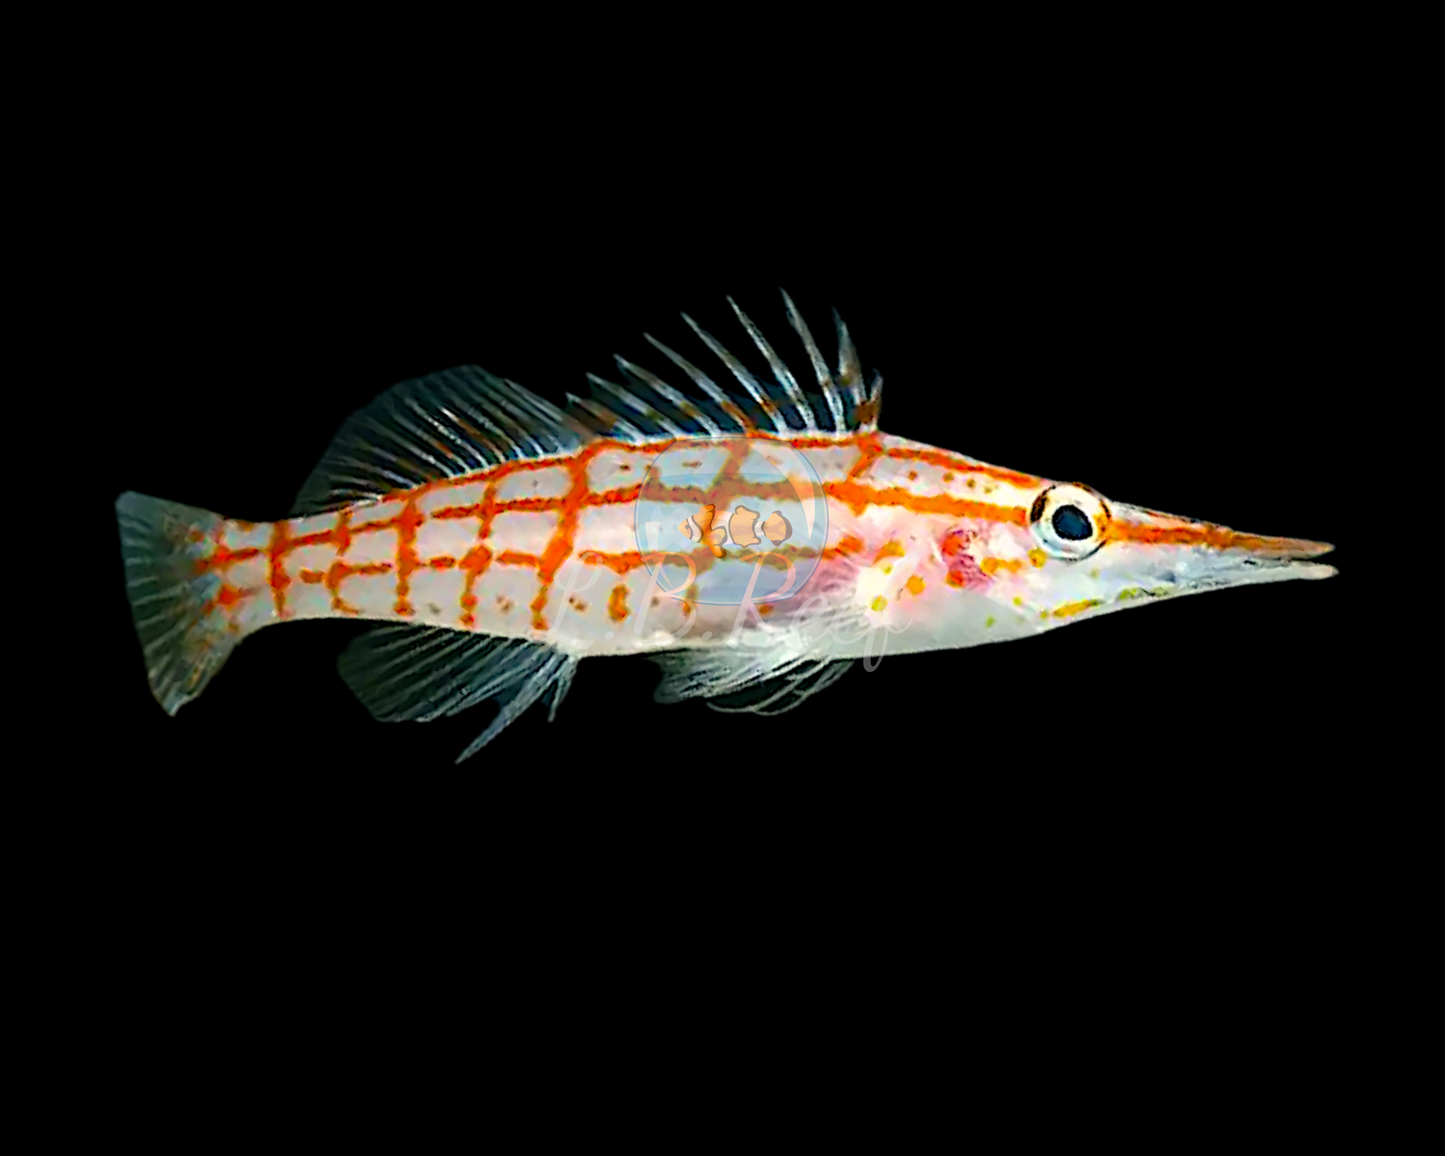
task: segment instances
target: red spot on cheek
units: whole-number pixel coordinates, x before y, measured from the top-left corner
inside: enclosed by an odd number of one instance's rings
[[[940,545],[940,551],[948,568],[946,578],[947,585],[958,588],[985,588],[992,580],[979,569],[979,564],[967,548],[975,536],[971,530],[958,529],[946,535]]]

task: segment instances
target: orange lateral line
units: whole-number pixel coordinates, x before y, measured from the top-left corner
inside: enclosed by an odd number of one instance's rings
[[[553,468],[569,469],[569,464],[580,460],[587,461],[601,452],[612,450],[633,454],[641,453],[655,456],[672,443],[673,438],[667,438],[656,442],[640,444],[603,439],[589,443],[573,455],[539,459],[510,459],[491,468],[429,482],[412,490],[389,492],[384,498],[391,500],[441,489],[453,488],[481,481],[499,481],[515,473]],[[488,439],[478,434],[478,440],[484,444],[490,444]]]
[[[1005,506],[953,497],[949,495],[920,495],[898,487],[891,487],[880,490],[849,481],[823,484],[825,492],[851,508],[860,516],[869,505],[902,507],[916,513],[947,515],[962,518],[971,518],[1027,525],[1027,509],[1023,507]]]
[[[884,455],[899,459],[921,461],[965,473],[978,474],[1026,487],[1042,484],[1043,479],[965,459],[939,451],[897,447],[885,450],[878,432],[857,434],[844,438],[812,436],[787,437],[752,427],[742,412],[727,411],[748,428],[746,437],[787,443],[797,449],[843,447],[851,444],[859,447],[861,458],[850,473],[854,476],[863,473],[877,456]],[[392,491],[385,498],[397,499],[437,489],[453,488],[481,481],[497,481],[515,473],[553,468],[568,468],[579,461],[587,461],[605,451],[656,456],[677,439],[667,438],[641,444],[605,439],[590,442],[574,455],[539,459],[510,459],[488,469],[436,480],[410,491]],[[545,500],[523,498],[515,501],[529,502]]]
[[[1043,484],[1043,479],[996,467],[970,461],[940,451],[930,450],[919,450],[903,447],[899,447],[886,450],[886,455],[893,458],[922,462],[961,472],[979,474],[1022,487],[1033,487]]]

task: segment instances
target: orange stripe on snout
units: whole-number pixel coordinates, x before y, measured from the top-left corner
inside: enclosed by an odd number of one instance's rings
[[[1325,553],[1333,548],[1329,544],[1305,540],[1262,536],[1239,533],[1226,527],[1206,524],[1182,524],[1165,526],[1116,519],[1109,522],[1104,535],[1105,541],[1130,541],[1156,545],[1204,546],[1218,549],[1238,548],[1264,554],[1293,557],[1309,557]]]

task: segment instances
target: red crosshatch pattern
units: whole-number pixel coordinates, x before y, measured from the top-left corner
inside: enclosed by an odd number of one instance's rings
[[[282,620],[295,616],[289,602],[295,582],[326,588],[331,613],[349,617],[363,613],[344,593],[348,582],[387,575],[394,591],[389,613],[403,619],[415,618],[416,608],[411,598],[412,578],[419,569],[461,571],[464,577],[454,622],[459,628],[476,628],[481,605],[475,591],[480,578],[496,567],[520,567],[535,572],[537,587],[529,608],[532,631],[548,631],[547,601],[559,567],[581,549],[587,565],[603,565],[622,578],[649,560],[637,551],[598,550],[576,541],[579,518],[588,507],[629,507],[640,495],[643,482],[597,490],[588,485],[588,466],[603,453],[651,460],[671,446],[671,439],[639,445],[601,438],[568,457],[510,461],[486,471],[431,482],[373,503],[340,509],[329,527],[297,532],[318,518],[293,518],[271,524],[269,542],[233,550],[224,540],[227,526],[253,530],[245,523],[226,523],[216,531],[214,551],[196,563],[199,570],[221,574],[223,583],[206,610],[228,612],[236,629],[236,609],[269,589],[271,617]],[[870,486],[862,479],[880,458],[920,462],[980,478],[989,478],[1019,486],[1038,486],[1042,480],[927,449],[888,445],[882,435],[867,433],[847,438],[815,437],[783,439],[756,430],[751,438],[783,440],[799,451],[848,452],[853,460],[844,475],[824,483],[825,495],[859,514],[872,505],[895,506],[917,512],[1023,523],[1027,508],[890,485]],[[541,550],[522,551],[493,540],[494,522],[504,513],[555,513],[555,528]],[[741,453],[734,452],[707,491],[669,490],[668,499],[682,502],[770,496],[769,486],[732,476],[746,450],[746,439],[736,439]],[[428,522],[476,521],[476,531],[468,550],[422,557],[415,548],[420,529]],[[502,483],[527,471],[566,472],[565,493],[499,499]],[[360,539],[381,532],[395,534],[389,560],[352,561],[344,557]],[[424,497],[483,484],[480,500],[420,509]],[[264,559],[264,581],[237,586],[226,579],[232,567],[259,558]],[[326,547],[332,561],[326,566],[288,566],[288,558],[309,547]],[[627,587],[615,586],[605,602],[613,622],[627,616]],[[401,503],[391,516],[366,520],[378,505]],[[645,473],[645,462],[615,465],[614,473]],[[848,539],[824,550],[824,556],[850,553]]]
[[[296,615],[290,602],[295,582],[327,589],[331,614],[354,617],[364,612],[344,595],[347,582],[387,575],[394,591],[389,613],[400,618],[415,618],[411,579],[421,569],[463,572],[454,625],[474,630],[478,623],[477,581],[491,569],[514,566],[536,572],[536,592],[529,605],[531,630],[549,630],[546,608],[558,567],[579,550],[586,565],[604,565],[621,579],[650,560],[637,551],[600,551],[577,541],[579,515],[590,507],[627,507],[642,493],[642,482],[610,488],[592,488],[588,482],[589,465],[604,454],[644,460],[637,465],[614,461],[613,475],[643,474],[647,463],[673,444],[671,440],[639,445],[601,439],[566,457],[504,462],[489,470],[425,484],[374,503],[337,510],[330,525],[312,530],[319,517],[297,517],[272,524],[266,544],[234,549],[224,541],[228,526],[250,535],[256,527],[234,521],[216,527],[212,552],[197,562],[198,571],[221,575],[221,587],[206,609],[230,614],[230,630],[238,629],[237,608],[269,590],[271,617],[281,621]],[[897,506],[915,512],[1023,523],[1027,509],[898,486],[868,486],[862,479],[880,458],[923,462],[971,476],[1005,481],[1016,486],[1040,486],[1042,480],[924,448],[888,446],[882,435],[781,439],[755,430],[750,437],[785,442],[799,451],[846,452],[852,459],[843,476],[824,483],[824,494],[857,514],[871,506]],[[747,439],[740,439],[711,488],[695,491],[669,490],[668,499],[684,503],[770,497],[770,487],[731,476],[746,451]],[[542,550],[519,551],[493,539],[494,522],[503,513],[556,513],[555,528]],[[444,523],[476,520],[475,536],[466,550],[420,557],[415,541],[428,520]],[[566,487],[560,493],[499,499],[499,487],[528,470],[566,474]],[[377,533],[394,533],[390,561],[345,559],[357,541]],[[264,561],[264,581],[240,585],[227,580],[232,568],[258,558]],[[626,585],[616,585],[604,601],[612,621],[623,621],[629,613]],[[289,558],[310,548],[326,548],[330,564],[288,566]],[[483,485],[479,500],[439,505],[445,492]],[[852,552],[851,538],[825,549],[824,557]],[[401,503],[391,516],[366,518],[386,503]],[[437,497],[427,514],[418,505],[432,493]]]
[[[616,508],[631,528],[631,507],[643,491],[644,480],[602,489],[588,484],[589,465],[610,454],[610,480],[631,475],[644,479],[647,465],[672,445],[672,439],[638,445],[601,438],[567,457],[506,462],[489,470],[440,480],[328,515],[288,519],[270,525],[268,542],[236,547],[225,541],[230,529],[253,540],[268,528],[230,521],[215,530],[213,550],[197,562],[198,571],[218,574],[222,582],[205,611],[227,613],[229,630],[295,617],[292,592],[297,582],[327,590],[330,614],[416,619],[412,587],[419,570],[462,574],[454,615],[442,623],[466,629],[486,628],[486,605],[476,592],[484,575],[504,570],[530,571],[536,576],[526,625],[535,633],[549,631],[548,602],[559,567],[575,554],[588,566],[605,566],[621,579],[653,559],[634,550],[601,549],[577,538],[581,516],[589,509]],[[946,518],[1027,525],[1033,492],[1048,484],[1045,480],[877,434],[786,439],[755,430],[747,438],[736,438],[711,487],[667,487],[665,499],[693,507],[774,496],[780,483],[749,482],[737,473],[750,439],[782,441],[824,463],[823,494],[856,517],[875,505]],[[1160,528],[1116,518],[1109,528],[1111,538],[1259,547],[1272,541],[1211,526]],[[428,523],[452,524],[475,521],[475,533],[456,550],[423,556],[417,549],[419,534]],[[985,585],[998,566],[1018,563],[954,557],[962,540],[945,539],[943,549],[951,564],[950,586]],[[550,533],[527,546],[497,525],[504,515],[554,516]],[[500,497],[504,486],[530,472],[557,474],[555,493]],[[364,610],[345,591],[359,581],[384,577],[390,583],[391,597]],[[630,612],[627,586],[620,583],[598,601],[612,623],[624,622]],[[840,529],[821,554],[826,559],[860,552],[865,544]],[[370,549],[366,558],[344,556],[377,534],[394,534],[390,549]],[[699,571],[712,564],[710,549],[700,545],[691,556]],[[263,615],[242,616],[269,589],[271,605]],[[471,488],[475,499],[446,504],[446,494]],[[326,565],[287,565],[293,554],[314,561],[324,554]],[[494,604],[510,609],[513,600],[499,594]],[[1009,489],[993,501],[986,497],[1004,486]],[[233,569],[245,576],[232,582]]]

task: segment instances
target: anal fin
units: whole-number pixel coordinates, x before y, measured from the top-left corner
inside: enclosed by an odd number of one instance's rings
[[[457,759],[459,763],[477,752],[551,688],[551,719],[570,686],[578,660],[548,645],[472,634],[444,628],[398,625],[378,628],[353,641],[340,657],[338,665],[343,679],[376,719],[383,721],[425,721],[456,714],[490,698],[498,701],[501,709],[488,727]]]

